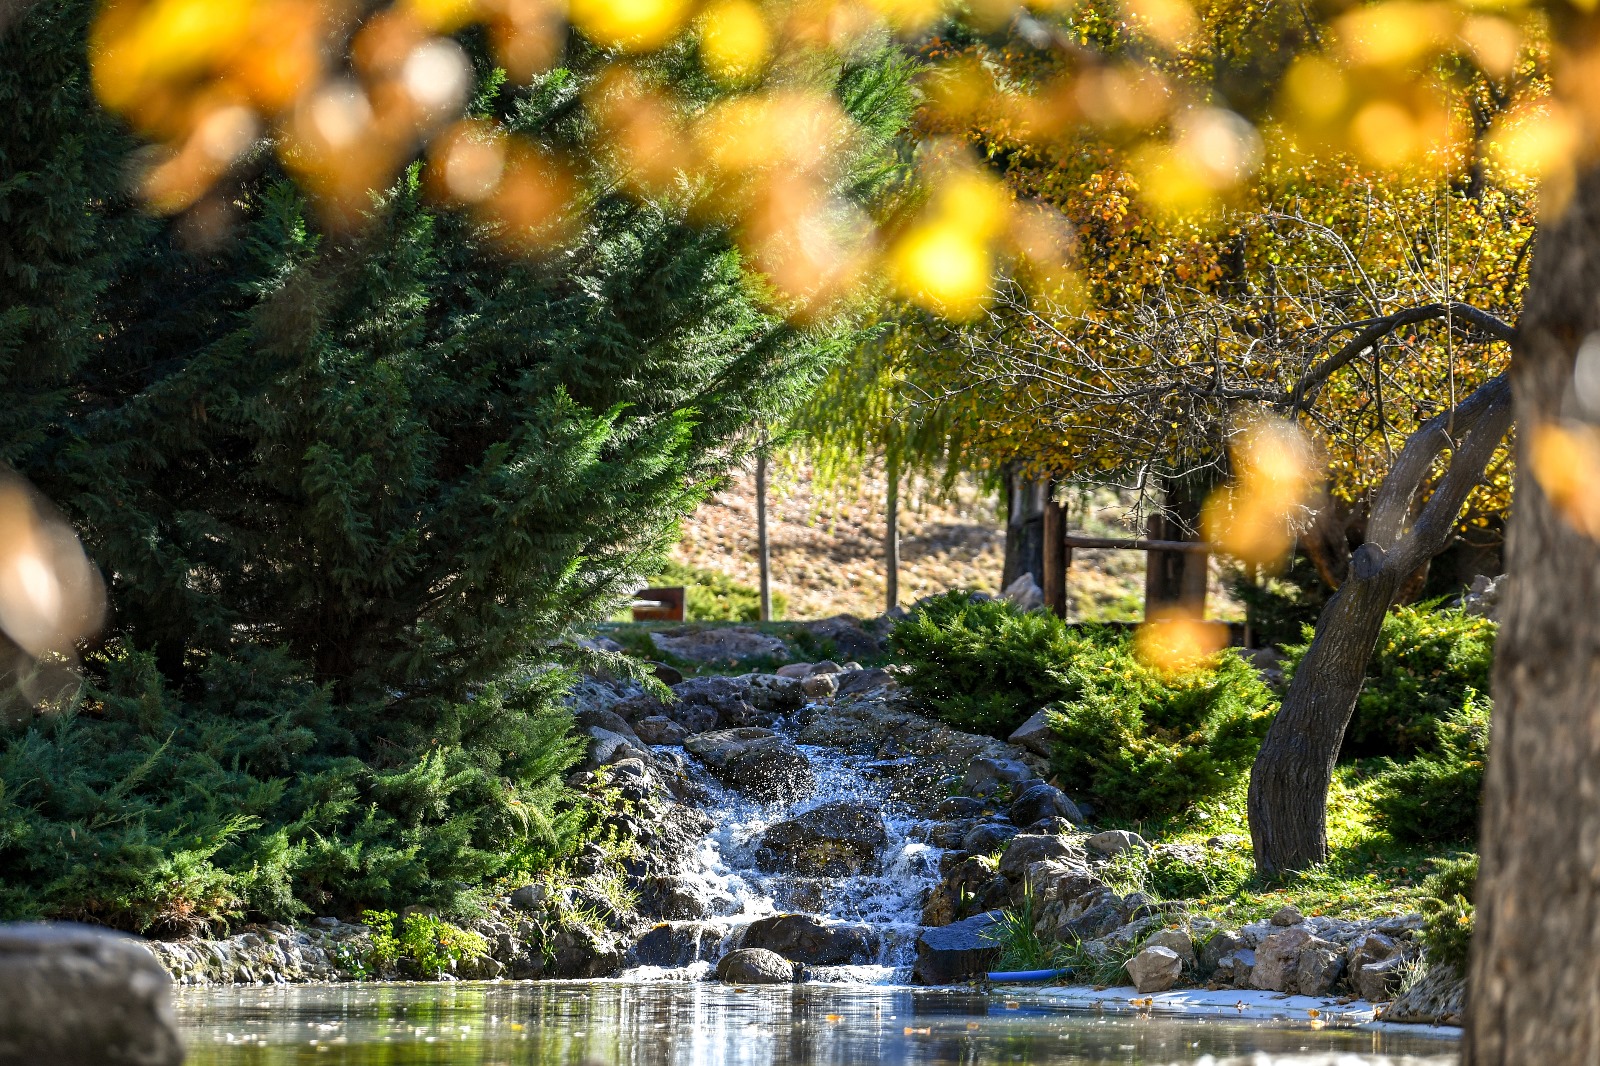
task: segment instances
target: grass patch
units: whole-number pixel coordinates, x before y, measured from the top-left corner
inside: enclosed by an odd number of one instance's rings
[[[1226,792],[1196,805],[1183,814],[1163,820],[1121,823],[1118,827],[1133,829],[1153,842],[1192,846],[1200,858],[1156,855],[1148,859],[1130,857],[1115,873],[1120,886],[1137,888],[1159,898],[1185,901],[1192,916],[1232,926],[1266,918],[1290,902],[1308,916],[1363,918],[1425,911],[1427,901],[1437,895],[1427,879],[1474,854],[1461,846],[1408,844],[1398,841],[1382,828],[1375,810],[1377,761],[1338,766],[1329,797],[1329,862],[1315,868],[1268,881],[1255,874],[1246,819],[1246,782],[1241,780]],[[1215,837],[1236,838],[1219,847],[1205,843]]]

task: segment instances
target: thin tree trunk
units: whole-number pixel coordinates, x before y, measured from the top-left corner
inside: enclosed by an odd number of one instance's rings
[[[1297,670],[1253,766],[1247,799],[1257,870],[1268,875],[1312,866],[1327,859],[1326,802],[1332,771],[1385,616],[1405,580],[1449,543],[1462,507],[1511,423],[1509,379],[1503,374],[1482,385],[1454,410],[1431,418],[1410,437],[1375,498],[1367,541],[1352,555],[1345,580],[1324,609],[1309,650]],[[1438,457],[1448,447],[1452,452],[1447,470],[1413,523],[1414,500]],[[1458,435],[1454,441],[1447,435],[1452,426]]]
[[[1269,874],[1308,867],[1326,861],[1326,799],[1336,760],[1386,614],[1402,577],[1382,568],[1366,580],[1348,579],[1324,608],[1316,626],[1316,636],[1297,670],[1253,767],[1248,799],[1248,811],[1258,871]]]
[[[899,582],[900,550],[898,516],[900,477],[900,467],[898,455],[891,451],[886,460],[887,482],[885,552],[886,586],[886,610],[892,612],[899,606]]]
[[[761,621],[771,621],[770,559],[767,517],[767,458],[764,452],[757,456],[756,476],[759,585],[759,615]]]
[[[1575,352],[1600,326],[1600,171],[1588,172],[1561,219],[1541,226],[1513,367],[1519,442],[1514,504],[1508,537],[1508,582],[1497,646],[1491,750],[1486,780],[1476,924],[1463,1066],[1575,1066],[1600,1061],[1600,612],[1600,545],[1564,522],[1531,476],[1526,448],[1536,426],[1575,412],[1572,395]]]

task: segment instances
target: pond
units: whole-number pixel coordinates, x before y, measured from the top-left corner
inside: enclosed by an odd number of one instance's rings
[[[187,989],[177,994],[178,1016],[193,1066],[277,1066],[315,1063],[324,1066],[473,1066],[495,1064],[535,1066],[773,1066],[887,1064],[1213,1064],[1325,1066],[1451,1066],[1457,1061],[1455,1043],[1424,1034],[1312,1028],[1312,1024],[1201,1020],[1070,1012],[1028,995],[985,995],[969,991],[817,984],[754,988],[684,981],[634,982],[596,981],[563,983],[368,984]]]

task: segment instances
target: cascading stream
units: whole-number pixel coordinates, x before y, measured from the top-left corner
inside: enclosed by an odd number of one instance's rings
[[[815,979],[880,984],[905,982],[909,974],[923,901],[939,879],[941,850],[926,842],[930,823],[893,798],[888,766],[870,756],[852,755],[827,746],[797,745],[815,775],[815,791],[793,802],[763,802],[721,783],[681,747],[656,747],[656,754],[683,764],[706,797],[700,807],[713,823],[683,873],[707,903],[710,917],[698,921],[666,923],[681,928],[699,960],[680,967],[634,966],[623,975],[634,980],[693,979],[705,976],[720,955],[738,946],[751,923],[776,915],[800,913],[815,916],[827,924],[869,928],[875,956],[843,965],[811,966]],[[762,836],[779,823],[832,804],[847,804],[881,818],[886,842],[869,868],[859,873],[831,876],[764,869],[758,858]],[[780,722],[775,729],[793,740],[793,723]]]

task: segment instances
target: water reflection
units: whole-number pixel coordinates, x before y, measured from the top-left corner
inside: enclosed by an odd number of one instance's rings
[[[1423,1036],[1248,1023],[1227,1023],[1069,1013],[1025,998],[1008,1000],[957,991],[810,985],[746,990],[699,982],[587,983],[387,984],[186,990],[178,995],[179,1017],[194,1066],[276,1066],[290,1063],[377,1066],[604,1063],[608,1066],[798,1066],[802,1064],[958,1064],[1197,1063],[1267,1055],[1269,1060],[1361,1066],[1383,1062],[1449,1066],[1455,1062],[1454,1045]]]

